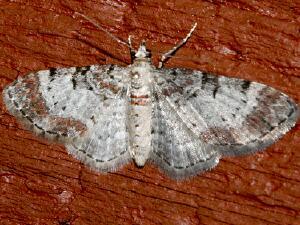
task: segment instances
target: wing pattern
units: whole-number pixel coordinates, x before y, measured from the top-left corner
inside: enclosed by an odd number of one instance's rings
[[[40,71],[36,73],[32,73],[18,80],[6,88],[4,92],[4,100],[10,112],[21,120],[26,127],[49,139],[64,142],[69,152],[95,169],[103,171],[113,170],[131,160],[128,151],[128,136],[126,128],[127,103],[126,94],[128,88],[127,81],[127,72],[126,68],[109,65],[103,66],[99,66],[75,67]]]
[[[292,127],[294,126],[299,114],[297,106],[288,96],[268,86],[259,83],[233,78],[224,77],[187,69],[160,69],[155,73],[155,93],[157,93],[153,115],[154,124],[153,137],[153,149],[152,160],[164,170],[168,171],[170,175],[179,178],[189,175],[195,175],[199,171],[208,169],[216,165],[220,155],[237,155],[248,154],[262,149],[272,144]]]
[[[129,104],[130,97],[142,99],[146,96],[132,96],[128,94],[133,87],[129,77],[135,73],[151,72],[153,76],[151,103],[152,101],[152,122],[151,151],[150,156],[151,160],[172,177],[178,179],[185,178],[216,166],[222,156],[246,154],[260,150],[273,143],[295,125],[300,113],[296,105],[287,95],[265,85],[240,79],[224,77],[187,69],[155,69],[148,71],[143,67],[138,69],[130,66],[125,68],[111,65],[101,66],[93,65],[86,67],[76,67],[46,70],[33,73],[19,79],[7,87],[3,93],[3,99],[8,109],[12,114],[20,119],[27,128],[48,139],[63,142],[71,154],[95,170],[104,171],[111,171],[132,160],[132,156],[129,152],[129,142],[132,141],[128,132],[128,118],[131,114]]]

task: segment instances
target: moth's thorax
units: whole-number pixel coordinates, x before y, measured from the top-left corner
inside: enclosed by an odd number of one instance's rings
[[[152,86],[153,78],[153,69],[152,65],[148,62],[139,61],[132,64],[130,72],[130,101],[131,105],[146,105],[150,104],[150,99]]]
[[[149,60],[137,60],[131,66],[130,74],[131,84],[130,82],[129,101],[130,105],[129,110],[129,132],[130,144],[129,148],[132,156],[138,166],[143,166],[148,158],[149,153],[151,149],[151,121],[152,107],[151,102],[153,75],[153,68]]]

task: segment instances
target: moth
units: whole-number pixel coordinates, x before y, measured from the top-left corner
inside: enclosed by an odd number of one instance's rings
[[[48,139],[64,143],[68,152],[91,168],[101,172],[114,171],[133,160],[137,166],[142,167],[150,160],[174,179],[183,179],[215,167],[222,156],[237,156],[253,153],[269,146],[291,129],[298,119],[299,111],[295,102],[285,94],[271,87],[262,84],[241,79],[231,78],[195,70],[180,68],[163,68],[163,63],[189,39],[196,26],[196,23],[186,37],[170,51],[162,55],[158,68],[151,63],[150,52],[146,49],[145,42],[141,43],[137,51],[133,50],[130,37],[128,42],[123,42],[96,24],[101,29],[122,44],[127,45],[130,49],[133,63],[126,67],[114,65],[93,65],[84,67],[56,68],[30,73],[26,76],[20,77],[4,89],[3,98],[8,111],[17,118],[30,130]]]

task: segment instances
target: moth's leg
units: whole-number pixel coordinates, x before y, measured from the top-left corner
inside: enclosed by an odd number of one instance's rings
[[[162,68],[163,67],[163,63],[175,53],[180,47],[184,45],[191,36],[195,29],[197,25],[197,23],[195,23],[188,34],[187,34],[185,38],[180,41],[182,42],[180,42],[170,50],[162,55],[161,59],[159,63],[158,68]]]

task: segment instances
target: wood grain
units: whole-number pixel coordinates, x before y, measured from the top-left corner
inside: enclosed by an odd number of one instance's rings
[[[186,181],[178,182],[169,179],[155,167],[149,164],[140,169],[131,164],[114,173],[100,174],[93,172],[69,155],[63,146],[39,139],[29,132],[24,130],[13,117],[8,114],[0,98],[0,224],[263,224],[299,224],[300,218],[300,124],[275,144],[263,152],[246,157],[223,159],[215,169]],[[198,22],[198,27],[192,38],[165,66],[191,68],[261,82],[283,91],[300,103],[300,77],[299,2],[290,0],[282,1],[269,0],[263,1],[238,0],[232,1],[162,0],[140,1],[69,1],[21,0],[11,1],[1,0],[0,8],[0,91],[9,83],[28,72],[53,67],[81,66],[93,64],[105,64],[112,63],[125,66],[130,62],[130,56],[127,48],[117,43],[96,27],[79,17],[72,17],[74,11],[80,12],[92,18],[115,35],[126,41],[129,34],[133,36],[134,46],[138,46],[142,39],[146,39],[148,48],[152,50],[155,65],[161,53],[169,49],[187,33],[194,22]]]

